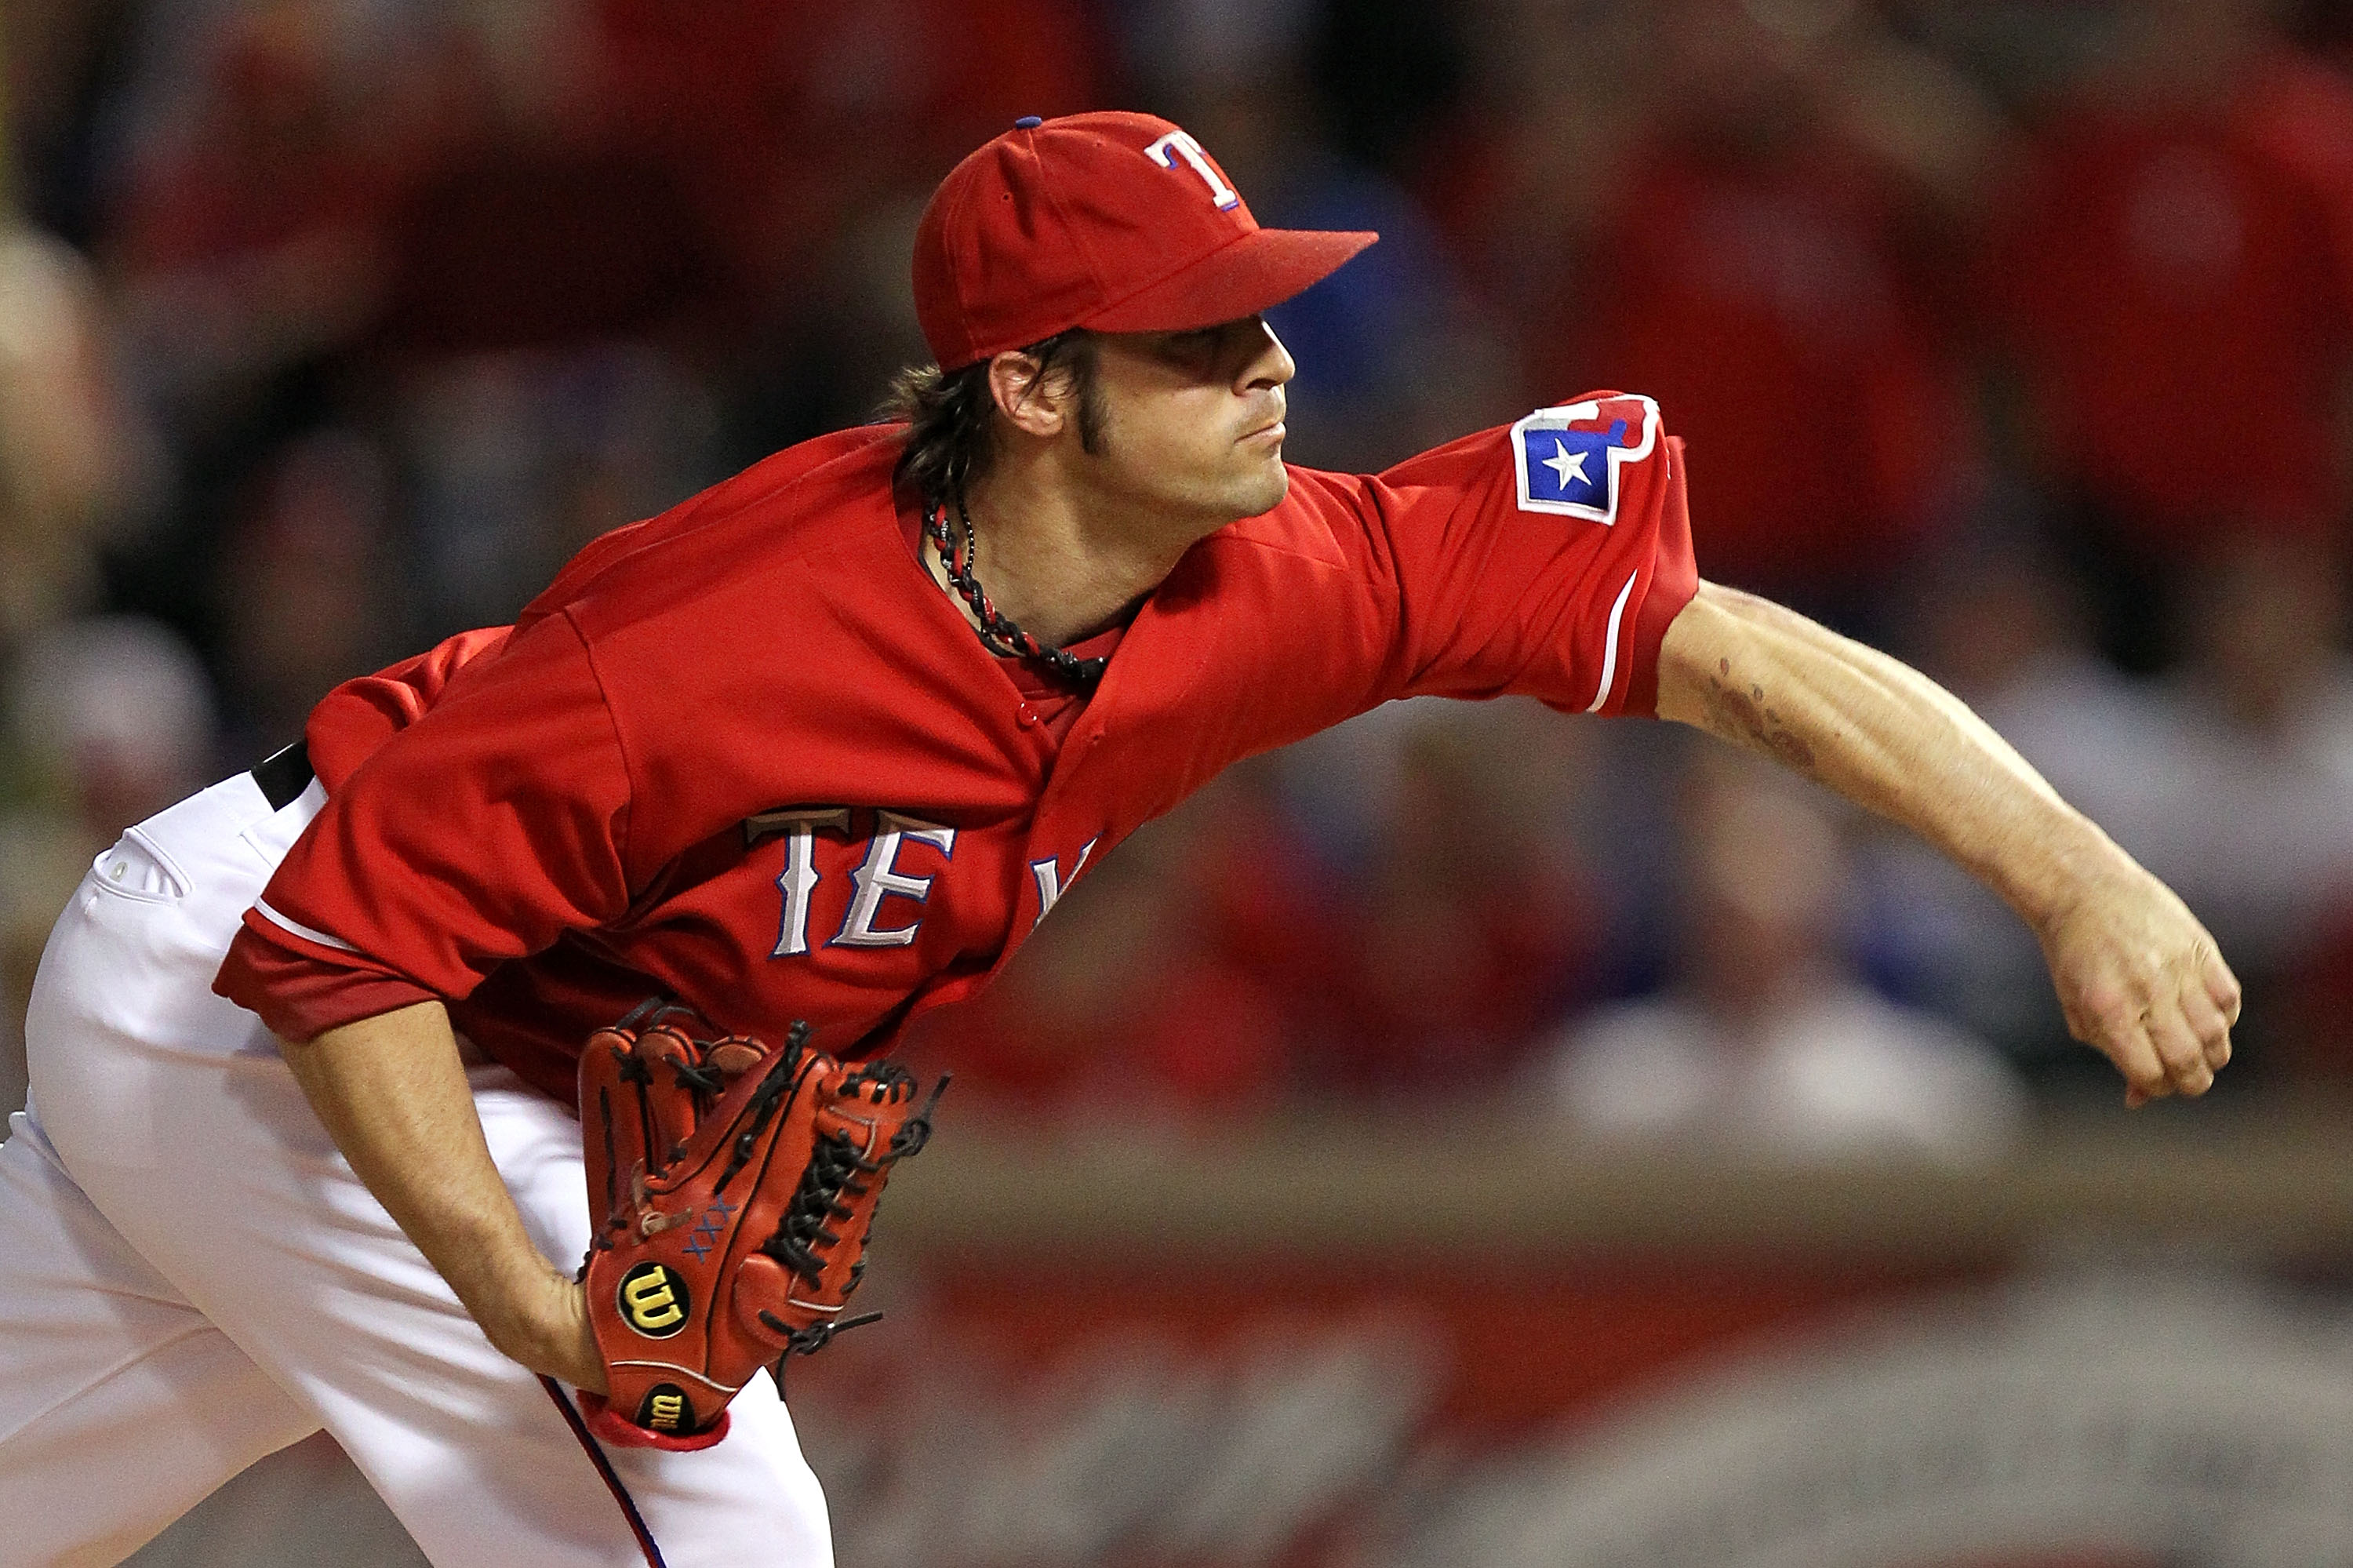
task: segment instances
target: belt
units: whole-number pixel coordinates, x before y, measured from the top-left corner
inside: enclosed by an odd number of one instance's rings
[[[314,780],[315,775],[303,741],[299,741],[274,754],[250,770],[251,776],[273,811],[281,810],[300,798]]]

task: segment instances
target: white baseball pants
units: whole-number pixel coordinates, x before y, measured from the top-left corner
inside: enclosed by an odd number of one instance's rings
[[[492,1348],[448,1287],[349,1170],[255,1017],[210,992],[210,982],[240,918],[322,799],[317,790],[279,811],[243,774],[142,822],[98,861],[52,933],[26,1027],[33,1100],[0,1149],[0,1566],[116,1563],[250,1462],[325,1426],[438,1568],[830,1567],[825,1500],[765,1374],[738,1399],[729,1437],[694,1454],[601,1446],[581,1428],[566,1397]],[[577,1127],[568,1109],[487,1065],[470,1074],[490,1148],[534,1237],[553,1260],[577,1260],[589,1234]]]

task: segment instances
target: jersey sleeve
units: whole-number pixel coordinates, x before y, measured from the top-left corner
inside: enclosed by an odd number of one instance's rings
[[[246,916],[214,984],[219,993],[258,1013],[280,1037],[306,1041],[324,1030],[423,1000],[463,1000],[501,964],[543,949],[567,930],[610,923],[628,908],[624,838],[632,793],[627,762],[587,647],[567,614],[536,622],[414,722],[383,742],[330,797]]]
[[[1650,398],[1601,391],[1431,450],[1377,477],[1366,494],[1392,560],[1400,600],[1398,641],[1383,697],[1532,695],[1560,710],[1613,715],[1655,714],[1658,652],[1669,623],[1696,591],[1681,442],[1664,434],[1657,407]]]
[[[373,674],[342,683],[313,708],[305,726],[305,748],[316,776],[331,794],[339,790],[349,776],[391,736],[412,725],[437,704],[456,674],[475,660],[503,649],[512,629],[498,627],[459,632],[427,651]]]

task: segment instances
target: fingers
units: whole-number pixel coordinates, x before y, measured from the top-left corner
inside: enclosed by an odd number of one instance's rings
[[[2163,1065],[2169,1090],[2192,1097],[2204,1094],[2214,1083],[2214,1064],[2210,1063],[2205,1039],[2189,1022],[2181,1001],[2162,998],[2142,1015],[2142,1023],[2155,1053]]]
[[[2234,1013],[2226,1011],[2204,983],[2186,985],[2179,1001],[2161,995],[2137,1010],[2119,1001],[2094,1011],[2081,1036],[2106,1054],[2126,1080],[2126,1105],[2132,1108],[2174,1095],[2195,1097],[2211,1088],[2217,1073],[2231,1061],[2230,1026]]]
[[[2095,998],[2069,1022],[2075,1036],[2106,1055],[2126,1081],[2126,1106],[2132,1109],[2174,1092],[2168,1068],[2147,1025],[2148,1013],[2118,995]]]
[[[2211,1072],[2218,1072],[2230,1062],[2232,1053],[2230,1031],[2237,1017],[2236,998],[2227,1011],[2216,1001],[2210,987],[2191,987],[2183,999],[2183,1019],[2198,1039],[2206,1064]]]
[[[2169,1095],[2203,1096],[2232,1057],[2231,1031],[2241,1016],[2241,985],[2196,917],[2171,893],[2135,866],[2131,875],[2072,906],[2063,921],[2042,935],[2071,1031],[2108,1057],[2126,1079],[2127,1105],[2137,1107]]]
[[[2203,948],[2200,955],[2200,976],[2205,994],[2224,1019],[2226,1027],[2235,1025],[2240,1019],[2242,993],[2239,982],[2220,954],[2210,946]]]

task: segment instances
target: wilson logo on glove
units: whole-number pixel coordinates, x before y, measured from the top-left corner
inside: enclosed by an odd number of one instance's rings
[[[667,1434],[678,1432],[687,1419],[690,1408],[681,1390],[667,1384],[657,1386],[649,1392],[643,1404],[641,1424],[656,1431]]]
[[[692,1296],[684,1281],[659,1262],[649,1262],[638,1265],[623,1277],[618,1288],[617,1305],[621,1317],[638,1333],[655,1339],[670,1338],[686,1326]]]
[[[693,1450],[718,1442],[728,1426],[727,1404],[756,1371],[795,1353],[814,1353],[835,1334],[880,1317],[842,1318],[844,1304],[863,1273],[866,1239],[890,1168],[923,1148],[945,1075],[919,1111],[913,1076],[891,1063],[847,1065],[808,1048],[809,1026],[796,1022],[780,1049],[738,1034],[713,1037],[691,1011],[652,1001],[590,1039],[579,1063],[580,1102],[591,1210],[600,1222],[583,1267],[592,1329],[607,1372],[608,1395],[579,1395],[591,1430],[619,1444]]]

